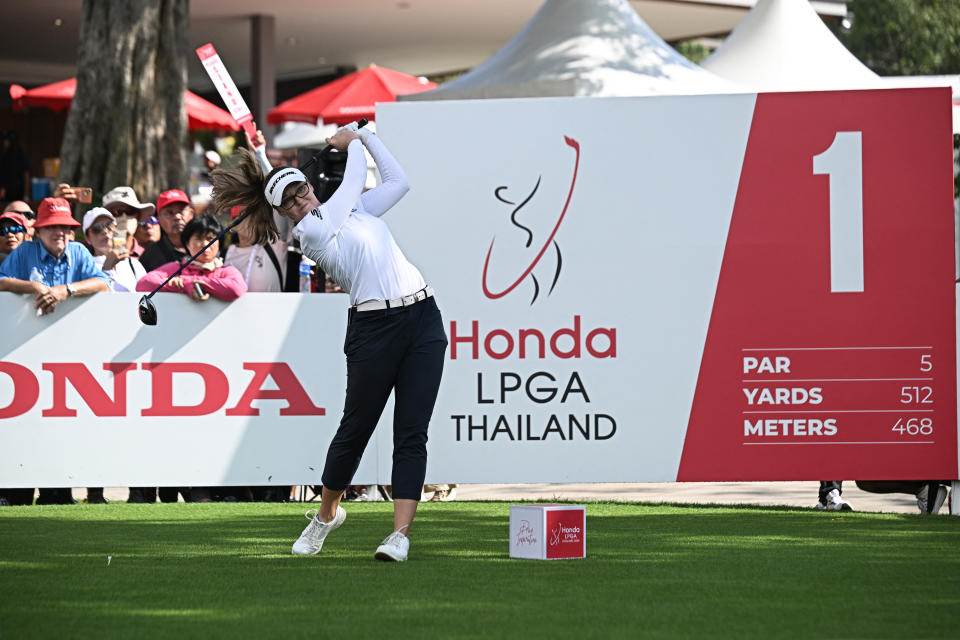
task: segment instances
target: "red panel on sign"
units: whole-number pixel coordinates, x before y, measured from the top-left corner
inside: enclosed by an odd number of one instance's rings
[[[547,510],[546,515],[546,530],[547,542],[546,559],[571,558],[582,558],[585,554],[585,512],[581,509],[566,509],[562,510]]]
[[[957,477],[954,240],[950,103],[948,88],[911,90],[759,95],[757,101],[677,480],[951,479]]]

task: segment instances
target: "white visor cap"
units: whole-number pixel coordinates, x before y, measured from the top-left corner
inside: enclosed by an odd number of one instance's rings
[[[269,180],[265,189],[264,194],[268,202],[274,207],[278,207],[282,201],[284,190],[289,184],[297,182],[307,182],[306,176],[298,169],[291,167],[280,170]]]

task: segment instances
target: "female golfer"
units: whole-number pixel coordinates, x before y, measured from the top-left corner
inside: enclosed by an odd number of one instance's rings
[[[405,194],[409,187],[403,170],[376,135],[352,125],[340,129],[326,142],[348,155],[342,184],[325,203],[320,204],[304,174],[292,166],[273,169],[265,177],[255,156],[242,149],[239,168],[212,172],[213,197],[219,212],[240,204],[249,211],[248,225],[255,244],[276,240],[277,232],[272,213],[274,209],[293,223],[302,250],[350,294],[350,305],[344,350],[347,361],[347,387],[342,420],[327,452],[322,481],[321,505],[315,513],[306,512],[310,522],[293,546],[294,555],[318,554],[328,534],[341,526],[347,515],[339,503],[345,489],[349,486],[391,391],[395,392],[392,483],[394,505],[394,530],[375,551],[377,560],[405,561],[408,555],[410,527],[415,516],[425,475],[427,430],[440,383],[447,340],[432,288],[427,286],[418,269],[405,258],[381,216]],[[383,183],[362,194],[367,172],[364,145],[374,158]]]

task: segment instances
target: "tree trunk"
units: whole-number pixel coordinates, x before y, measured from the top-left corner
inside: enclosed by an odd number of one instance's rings
[[[187,179],[185,150],[187,121],[184,105],[188,58],[189,0],[131,0],[120,2],[101,0],[83,0],[79,45],[77,87],[68,118],[60,155],[60,180],[72,185],[89,186],[99,195],[116,186],[128,185],[133,187],[141,201],[154,199],[162,190],[174,188],[187,189]]]

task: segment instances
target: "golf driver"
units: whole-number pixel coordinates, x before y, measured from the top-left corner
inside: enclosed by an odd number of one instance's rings
[[[183,262],[177,270],[151,292],[140,299],[138,306],[138,312],[141,322],[147,325],[153,326],[157,324],[158,315],[156,307],[150,298],[162,289],[168,282],[181,273],[183,269],[197,258],[213,244],[221,240],[224,235],[245,219],[248,212],[244,211],[235,221],[225,228],[213,239],[187,260]],[[299,169],[303,171],[315,162],[330,146],[316,154]],[[358,126],[362,127],[369,123],[365,118],[358,121]]]

